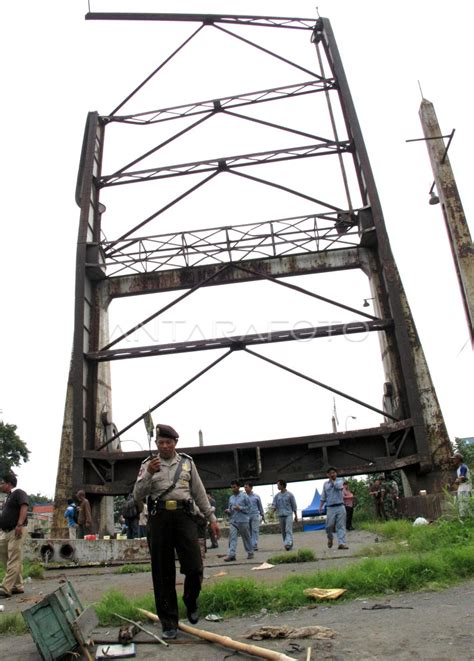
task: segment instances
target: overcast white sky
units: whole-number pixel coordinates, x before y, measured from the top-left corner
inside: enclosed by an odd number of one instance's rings
[[[18,433],[32,452],[30,461],[19,470],[21,486],[30,492],[54,493],[58,455],[73,328],[75,251],[79,213],[73,195],[87,111],[110,112],[192,29],[176,30],[169,24],[134,24],[84,21],[87,1],[18,1],[4,6],[0,43],[2,65],[2,227],[0,261],[2,320],[0,327],[0,407],[2,420],[18,425]],[[418,116],[421,84],[425,97],[433,102],[444,134],[457,129],[449,154],[467,217],[472,217],[473,203],[469,193],[472,176],[472,14],[469,3],[454,0],[448,5],[437,1],[397,2],[392,12],[377,0],[288,1],[186,0],[138,2],[90,0],[91,11],[182,11],[316,17],[316,11],[331,20],[354,98],[385,215],[389,235],[451,437],[472,436],[472,355],[440,207],[428,205],[428,194],[433,178],[425,145],[404,140],[423,136]],[[198,387],[171,401],[155,419],[175,425],[185,446],[196,444],[200,428],[207,443],[266,439],[330,431],[332,395],[316,393],[313,386],[278,379],[272,367],[257,368],[246,356],[219,374],[209,373]],[[260,327],[295,319],[321,323],[329,311],[319,308],[314,318],[306,303],[296,303],[283,291],[274,299],[267,288],[242,286],[244,294],[221,296],[211,323],[207,311],[215,304],[210,290],[179,308],[178,321],[202,324],[208,337],[216,334],[213,324],[239,318],[241,331],[256,320]],[[215,357],[206,351],[204,357],[163,359],[123,361],[113,367],[114,417],[119,429]],[[285,348],[279,359],[330,383],[334,364],[347,361],[347,382],[334,384],[378,405],[380,373],[361,379],[361,372],[378,345],[366,341],[354,352],[336,342],[325,344],[324,356],[301,347]],[[340,398],[336,399],[341,429],[379,424],[371,414]],[[130,302],[120,312],[111,310],[112,331],[117,323],[127,327],[159,307],[149,296],[138,308]],[[229,67],[239,77],[239,85],[224,92],[230,94],[258,89],[246,82],[253,65],[229,59],[229,53],[220,52],[221,77]],[[188,102],[206,98],[206,80],[187,78],[176,86]],[[330,292],[358,308],[362,302],[345,289],[342,278],[335,277]],[[222,156],[219,146],[208,137],[204,153],[198,140],[192,147],[197,158]],[[288,83],[270,66],[260,70],[267,87]],[[314,484],[293,488],[302,508],[311,502]],[[256,216],[230,222],[261,220],[285,214],[265,214],[258,207]],[[200,227],[228,224],[226,220],[200,219]],[[129,435],[145,447],[144,429]],[[222,202],[215,214],[233,211]],[[160,97],[153,107],[174,104]],[[131,144],[130,153],[139,152],[141,145]],[[192,160],[185,155],[173,163]],[[236,144],[245,138],[237,133]]]

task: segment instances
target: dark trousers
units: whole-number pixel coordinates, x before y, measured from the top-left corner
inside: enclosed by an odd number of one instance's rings
[[[134,539],[138,537],[139,535],[139,526],[138,522],[139,520],[138,518],[134,518],[132,519],[125,519],[127,527],[127,539]]]
[[[160,510],[154,515],[149,515],[149,532],[148,541],[150,549],[154,594],[157,614],[161,621],[163,630],[177,628],[179,616],[176,585],[175,549],[178,556],[181,573],[185,575],[183,600],[188,610],[196,610],[198,597],[200,593],[203,573],[203,567],[198,539],[197,525],[183,510],[179,509],[174,511]]]
[[[352,524],[353,514],[353,507],[347,506],[348,505],[345,506],[346,512],[346,530],[353,530]]]
[[[91,528],[90,526],[86,526],[82,524],[78,524],[77,531],[77,538],[80,539],[84,539],[85,534],[91,534]]]
[[[388,518],[385,510],[384,501],[380,499],[376,499],[375,502],[375,510],[376,516],[378,519],[385,520]]]

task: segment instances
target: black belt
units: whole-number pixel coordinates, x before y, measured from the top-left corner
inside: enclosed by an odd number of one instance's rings
[[[345,505],[342,503],[338,503],[340,504],[334,504],[325,506],[328,508],[331,507],[336,507]]]
[[[173,511],[179,509],[185,509],[187,505],[187,501],[183,500],[158,500],[153,501],[153,507],[160,510],[164,510]]]

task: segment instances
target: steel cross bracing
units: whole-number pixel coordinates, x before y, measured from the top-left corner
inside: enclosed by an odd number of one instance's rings
[[[230,114],[230,109],[248,106],[252,106],[262,103],[278,100],[282,100],[313,93],[335,89],[335,79],[321,79],[323,80],[310,81],[253,92],[203,101],[128,115],[119,115],[101,116],[102,121],[145,125],[180,119],[202,114],[210,114],[218,112],[226,112]]]
[[[256,258],[275,257],[305,252],[309,253],[351,246],[358,246],[359,242],[359,231],[355,217],[343,216],[338,212],[329,212],[324,214],[272,220],[260,222],[151,236],[140,236],[133,239],[126,238],[108,241],[104,238],[102,245],[105,266],[110,277],[130,273],[147,272],[175,268],[186,268],[203,264],[239,262]]]
[[[247,478],[263,485],[282,477],[293,481],[323,477],[329,464],[338,465],[345,474],[358,474],[404,467],[411,482],[433,481],[451,452],[437,399],[390,246],[375,183],[337,46],[328,19],[192,14],[87,14],[87,20],[156,21],[199,25],[109,114],[89,113],[80,164],[76,200],[81,209],[77,255],[75,329],[56,494],[58,502],[81,486],[98,502],[101,496],[128,492],[146,452],[123,452],[119,441],[148,411],[140,411],[119,430],[112,419],[112,386],[109,367],[112,361],[215,350],[218,356],[148,409],[155,411],[230,356],[247,355],[370,410],[380,417],[378,427],[333,433],[314,432],[305,436],[190,449],[208,488],[226,487],[231,477]],[[124,347],[120,343],[197,291],[221,285],[258,282],[274,284],[334,307],[347,321],[280,330]],[[284,66],[300,79],[231,95],[206,96],[207,100],[180,103],[150,110],[127,108],[139,99],[141,93],[198,40],[215,33]],[[378,402],[365,401],[337,383],[337,374],[331,384],[307,372],[253,350],[257,347],[302,340],[313,341],[362,333],[378,334],[385,382]],[[188,200],[222,181],[255,185],[266,195],[285,195],[299,205],[296,212],[281,217],[251,215],[236,223],[206,223],[206,227],[178,224],[165,232],[156,225]],[[169,159],[168,150],[220,120],[237,122],[233,129],[243,136],[254,127],[275,132],[275,147],[225,152],[214,158]],[[342,272],[356,271],[365,275],[375,304],[373,314],[330,296],[294,285],[289,276]],[[112,340],[108,330],[108,306],[115,298],[178,291],[178,297]],[[126,208],[126,223],[116,224],[104,211],[115,191],[157,187],[163,193],[187,176],[192,185],[158,198],[154,211],[142,210],[140,193]],[[106,165],[109,130],[162,130],[178,126],[177,131],[150,140],[145,150]],[[300,124],[299,112],[284,112],[291,125],[272,109],[309,100],[325,105],[325,119],[316,131]],[[299,30],[312,54],[311,62],[281,53],[286,34],[297,35]],[[278,48],[252,39],[271,27],[277,28]],[[199,217],[208,219],[210,204],[199,209]],[[294,146],[287,146],[290,135],[296,136]],[[298,166],[299,175],[292,179],[291,171]]]

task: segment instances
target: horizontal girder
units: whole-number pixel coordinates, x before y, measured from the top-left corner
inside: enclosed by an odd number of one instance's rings
[[[331,434],[323,434],[254,442],[243,441],[238,443],[182,448],[193,457],[206,488],[211,489],[228,487],[231,479],[250,480],[255,484],[272,484],[282,477],[289,482],[320,479],[326,476],[327,466],[336,465],[341,474],[359,475],[425,464],[426,458],[417,453],[411,419],[384,425],[379,427]],[[86,492],[105,495],[115,495],[128,493],[137,476],[141,462],[149,456],[149,452],[114,452],[86,451],[83,455]]]
[[[359,268],[363,267],[363,256],[364,248],[356,247],[348,247],[329,251],[251,260],[245,260],[246,271],[230,264],[224,270],[222,264],[195,266],[191,268],[182,268],[108,278],[104,282],[109,299],[127,296],[187,289],[200,285],[203,281],[207,281],[207,286],[253,281],[268,277],[278,278]]]
[[[221,23],[226,24],[284,28],[306,30],[313,30],[316,22],[314,18],[299,18],[241,15],[216,14],[166,13],[140,13],[136,12],[132,13],[120,12],[88,12],[85,17],[86,20],[112,20],[135,21],[162,21],[185,22],[197,22],[209,25]]]
[[[121,349],[111,349],[85,354],[88,360],[97,362],[163,355],[170,355],[197,351],[217,349],[229,349],[238,350],[248,345],[256,345],[297,340],[304,340],[385,330],[393,325],[392,320],[363,320],[317,327],[268,332],[247,335],[188,341]]]

